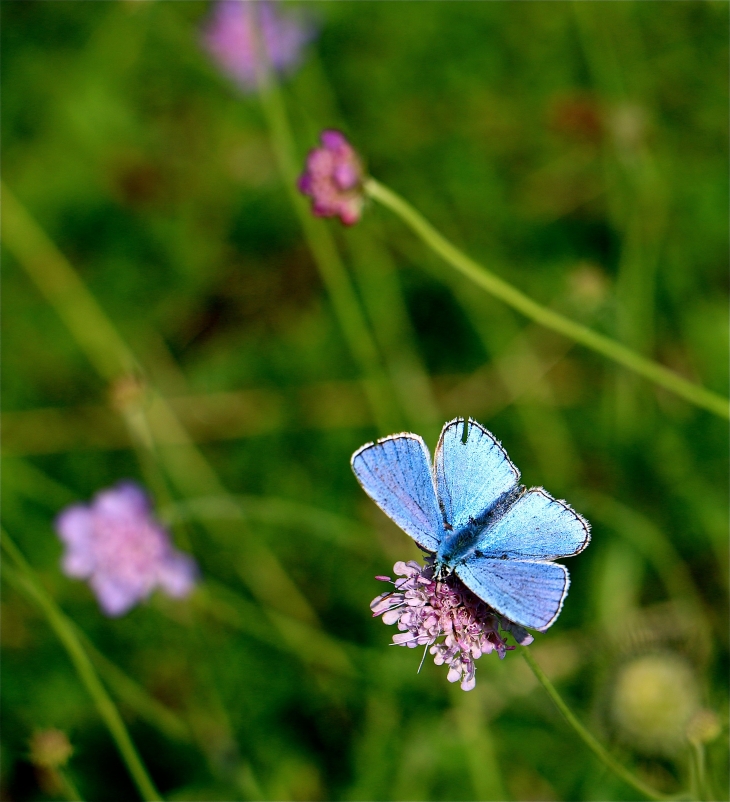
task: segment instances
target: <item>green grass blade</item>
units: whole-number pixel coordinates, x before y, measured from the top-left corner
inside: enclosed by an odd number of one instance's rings
[[[86,651],[78,637],[75,626],[43,588],[40,582],[20,551],[4,530],[2,534],[3,549],[18,571],[27,593],[44,613],[50,625],[66,650],[77,673],[93,700],[119,751],[120,755],[145,802],[162,799],[140,758],[117,708],[101,682]]]
[[[469,257],[444,238],[429,222],[404,199],[371,177],[366,183],[366,190],[369,196],[378,201],[395,213],[431,248],[453,267],[485,290],[536,322],[565,336],[606,357],[694,404],[724,418],[730,418],[730,400],[687,380],[659,364],[643,357],[625,346],[561,315],[539,304],[510,284],[497,276]]]
[[[520,650],[525,660],[540,684],[541,684],[566,720],[586,745],[606,767],[633,788],[648,798],[654,800],[664,800],[677,798],[662,794],[638,778],[611,756],[602,744],[586,729],[572,712],[535,660],[527,647],[521,647]]]

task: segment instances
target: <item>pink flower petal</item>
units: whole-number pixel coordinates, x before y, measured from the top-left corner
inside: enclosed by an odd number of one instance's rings
[[[121,615],[137,603],[147,598],[156,587],[160,587],[170,596],[178,598],[190,592],[198,575],[193,558],[174,549],[166,531],[153,517],[147,495],[141,488],[130,482],[124,482],[98,493],[90,505],[72,505],[58,515],[56,529],[66,548],[62,560],[62,569],[70,577],[87,579],[105,613],[111,616]]]
[[[333,130],[324,130],[320,136],[321,147],[311,150],[307,156],[305,172],[299,177],[297,185],[302,193],[312,198],[312,210],[315,215],[323,217],[338,216],[344,225],[354,225],[360,218],[363,206],[362,182],[364,177],[362,165],[357,154],[341,132]]]
[[[382,618],[383,622],[387,625],[391,625],[397,622],[401,614],[401,610],[389,610],[383,614]]]
[[[121,616],[134,606],[140,599],[139,589],[120,584],[110,577],[97,574],[90,579],[90,584],[96,595],[103,612],[112,617]]]
[[[62,558],[62,569],[67,576],[74,578],[86,578],[94,571],[95,559],[92,546],[93,528],[93,517],[89,509],[83,505],[77,504],[68,507],[57,516],[55,523],[56,531],[67,548]]]
[[[501,658],[516,647],[507,645],[504,632],[510,632],[525,643],[532,642],[532,637],[524,629],[502,617],[467,589],[455,575],[439,581],[433,579],[433,557],[427,557],[425,567],[414,561],[395,563],[394,572],[401,577],[395,581],[397,592],[390,594],[382,594],[371,603],[371,607],[383,613],[383,622],[389,625],[396,624],[400,632],[392,637],[394,643],[412,648],[429,644],[435,665],[449,665],[447,679],[451,682],[459,682],[463,690],[468,691],[476,687],[475,660],[496,650]]]
[[[172,553],[160,566],[158,570],[158,579],[160,587],[172,598],[183,598],[191,592],[195,584],[197,576],[197,567],[193,559],[187,555],[179,553]]]

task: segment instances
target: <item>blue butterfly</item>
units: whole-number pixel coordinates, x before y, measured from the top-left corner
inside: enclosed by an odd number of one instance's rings
[[[569,587],[568,569],[552,560],[579,554],[590,542],[590,524],[563,501],[556,500],[542,488],[527,489],[519,484],[520,474],[501,445],[491,433],[472,419],[458,418],[444,425],[437,445],[433,469],[430,463],[430,454],[421,436],[409,433],[396,434],[363,446],[352,455],[351,466],[361,486],[380,508],[426,552],[435,555],[435,576],[440,579],[455,573],[468,588],[493,609],[519,625],[543,632],[552,625],[559,614]]]

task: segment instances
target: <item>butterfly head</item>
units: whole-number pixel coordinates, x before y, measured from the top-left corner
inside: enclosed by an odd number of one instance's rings
[[[446,561],[441,560],[437,557],[434,563],[433,577],[437,581],[442,581],[452,574],[455,566],[451,562],[450,556]]]

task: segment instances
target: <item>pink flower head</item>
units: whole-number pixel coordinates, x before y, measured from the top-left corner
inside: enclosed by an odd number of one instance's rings
[[[429,647],[437,665],[446,664],[449,668],[447,679],[451,682],[459,681],[462,689],[468,691],[476,687],[475,662],[480,656],[496,651],[501,659],[515,646],[507,645],[504,633],[510,633],[520,645],[527,646],[534,640],[525,629],[503,617],[477,597],[453,574],[444,580],[435,580],[433,574],[433,557],[427,557],[425,567],[414,561],[395,563],[394,572],[399,578],[393,583],[396,590],[377,596],[370,605],[374,616],[382,615],[383,622],[388,625],[397,624],[400,633],[393,636],[393,643],[411,648],[419,646]],[[377,577],[384,582],[387,577]]]
[[[254,91],[257,87],[257,62],[258,46],[265,47],[270,65],[277,71],[283,73],[291,72],[300,64],[302,48],[313,38],[314,29],[293,16],[282,14],[273,0],[221,0],[216,5],[211,18],[203,32],[203,45],[221,69],[245,92]],[[257,46],[256,35],[262,38]]]
[[[61,562],[64,573],[69,577],[88,580],[105,614],[119,617],[140,601],[146,599],[158,585],[171,597],[180,598],[190,594],[197,576],[196,564],[191,557],[174,549],[167,532],[152,514],[149,501],[144,491],[133,482],[120,482],[116,486],[99,492],[90,505],[74,504],[64,509],[55,520],[55,528],[66,549]]]
[[[306,163],[306,168],[298,182],[298,187],[301,192],[313,199],[312,209],[315,215],[323,217],[339,216],[344,225],[352,225],[359,220],[363,205],[363,193],[362,189],[363,169],[359,156],[341,132],[334,130],[324,130],[320,136],[321,147],[310,150]]]

